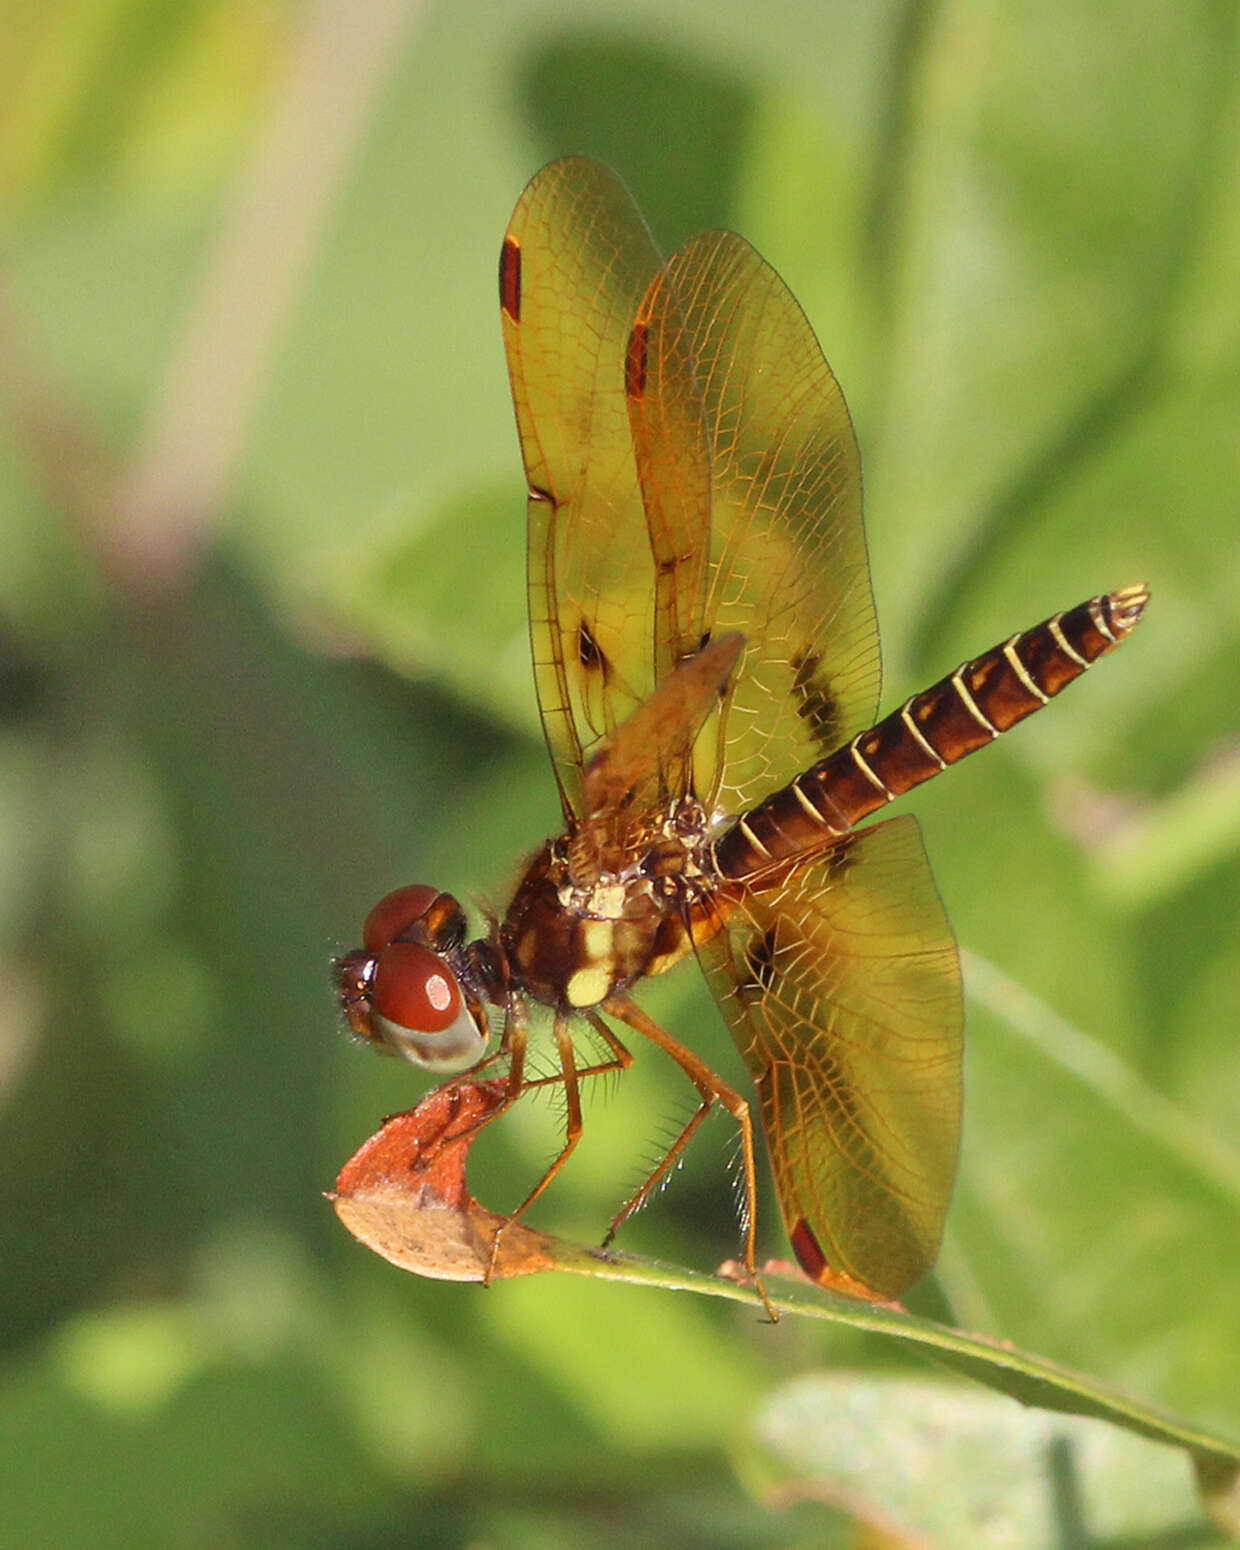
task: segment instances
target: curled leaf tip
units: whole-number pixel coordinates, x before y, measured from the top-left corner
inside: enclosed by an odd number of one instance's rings
[[[486,1209],[469,1192],[466,1176],[468,1152],[483,1126],[504,1105],[504,1082],[447,1084],[429,1093],[415,1109],[392,1116],[345,1164],[329,1197],[344,1226],[366,1246],[400,1268],[434,1279],[485,1283],[554,1267],[554,1258],[542,1233]]]

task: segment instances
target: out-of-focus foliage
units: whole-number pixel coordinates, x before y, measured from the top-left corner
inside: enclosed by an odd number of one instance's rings
[[[625,175],[665,246],[713,223],[742,229],[800,296],[851,400],[866,461],[871,545],[891,704],[967,654],[1097,590],[1146,579],[1155,599],[1134,640],[1050,711],[918,798],[942,892],[973,964],[965,1156],[944,1259],[922,1306],[1240,1432],[1240,1058],[1240,541],[1240,40],[1229,4],[837,3],[570,5],[339,6],[168,0],[0,0],[0,1136],[3,1222],[0,1543],[70,1546],[849,1544],[852,1517],[953,1537],[937,1499],[990,1500],[982,1450],[950,1445],[975,1412],[935,1398],[940,1440],[889,1430],[890,1396],[871,1370],[893,1359],[852,1337],[635,1288],[539,1277],[489,1290],[415,1282],[359,1250],[319,1195],[377,1120],[418,1096],[415,1073],[352,1048],[335,1029],[325,969],[380,891],[419,878],[494,903],[555,814],[523,655],[521,478],[505,385],[493,280],[499,236],[524,179],[555,153],[591,151]],[[692,1099],[652,1053],[589,1109],[587,1137],[538,1219],[588,1241]],[[736,1247],[722,1122],[625,1242],[705,1266]],[[495,1208],[518,1199],[554,1144],[555,1109],[530,1106],[483,1138],[473,1185]],[[1209,1544],[1189,1495],[1161,1517],[1148,1508],[1147,1467],[1120,1457],[1095,1533]],[[1022,1440],[1020,1490],[1042,1491],[1063,1543],[1080,1438],[1066,1429]],[[653,1013],[740,1079],[718,1021],[688,967],[646,999]],[[802,1386],[821,1369],[866,1371],[853,1391]]]

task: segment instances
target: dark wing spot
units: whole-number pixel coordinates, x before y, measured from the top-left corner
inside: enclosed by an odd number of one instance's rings
[[[579,624],[577,635],[577,647],[579,663],[588,670],[601,672],[606,680],[608,665],[605,655],[592,634],[586,621],[582,620]]]
[[[631,399],[641,399],[645,392],[647,365],[647,325],[643,322],[636,322],[630,333],[626,354],[625,371],[625,384],[627,396]]]
[[[850,833],[836,840],[822,855],[817,864],[825,867],[827,884],[836,885],[855,862],[851,854],[854,846],[860,836],[856,833]]]
[[[839,705],[827,675],[821,672],[821,654],[808,650],[793,655],[790,662],[793,672],[792,686],[797,714],[807,725],[816,744],[827,754],[838,747],[841,733]]]
[[[801,1216],[789,1233],[790,1241],[797,1259],[807,1276],[814,1281],[821,1281],[829,1269],[828,1262],[816,1237],[805,1218]]]
[[[501,307],[514,322],[519,322],[521,305],[521,274],[520,245],[514,237],[507,236],[501,249],[499,272],[499,283]]]
[[[774,980],[776,955],[776,929],[773,925],[764,934],[754,937],[746,947],[744,960],[745,978],[739,982],[741,990],[748,996],[756,997],[769,991]]]

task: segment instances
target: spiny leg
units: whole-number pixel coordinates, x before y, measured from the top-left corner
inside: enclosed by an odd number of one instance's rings
[[[525,1004],[518,996],[510,995],[507,1000],[503,1033],[497,1048],[485,1055],[474,1065],[458,1076],[450,1079],[446,1086],[475,1081],[487,1070],[508,1060],[508,1069],[504,1076],[506,1088],[503,1102],[482,1123],[488,1123],[513,1104],[527,1085],[524,1081],[525,1056],[528,1042],[528,1023]]]
[[[489,1284],[496,1266],[499,1248],[505,1231],[512,1222],[519,1220],[547,1188],[566,1162],[580,1139],[582,1122],[579,1082],[570,1024],[570,1014],[557,1010],[554,1019],[554,1031],[561,1070],[553,1080],[564,1084],[567,1111],[563,1146],[534,1187],[497,1229],[493,1238],[490,1259],[484,1284]],[[498,1113],[509,1107],[520,1093],[539,1082],[521,1084],[520,1075],[516,1087],[510,1082],[510,1088]],[[514,1069],[519,1055],[523,1063],[525,1043],[523,1027],[522,1035],[514,1054]]]
[[[611,1058],[576,1069],[576,1077],[579,1082],[585,1079],[627,1069],[633,1064],[634,1057],[631,1052],[598,1014],[592,1011],[585,1011],[578,1015],[584,1016],[612,1052]],[[522,1091],[559,1084],[565,1080],[562,1071],[550,1075],[525,1081]]]
[[[623,997],[611,997],[602,1004],[603,1010],[645,1036],[671,1056],[696,1086],[703,1099],[702,1105],[638,1194],[617,1220],[622,1221],[661,1179],[714,1102],[721,1102],[736,1121],[741,1133],[746,1205],[744,1260],[745,1269],[763,1303],[772,1322],[778,1322],[778,1314],[768,1298],[756,1266],[757,1171],[752,1120],[748,1103],[708,1065],[654,1021],[635,1003]]]
[[[468,1070],[444,1084],[448,1087],[475,1082],[486,1069],[506,1059],[510,1061],[504,1097],[496,1107],[476,1120],[472,1129],[483,1129],[509,1109],[525,1092],[565,1083],[563,1070],[541,1077],[525,1079],[524,1071],[527,1042],[527,1026],[523,1006],[515,1001],[509,1009],[504,1038],[500,1047]],[[577,1082],[626,1069],[633,1064],[633,1055],[619,1038],[594,1011],[579,1013],[589,1021],[611,1052],[611,1057],[574,1069]]]
[[[605,1249],[612,1243],[620,1226],[644,1206],[650,1197],[663,1183],[680,1158],[692,1136],[713,1106],[716,1095],[698,1086],[702,1100],[699,1106],[637,1191],[613,1216],[602,1244]]]
[[[528,1041],[528,1022],[524,1003],[516,996],[509,998],[502,1037],[498,1048],[478,1061],[474,1066],[450,1079],[443,1085],[448,1088],[476,1082],[485,1071],[506,1059],[510,1062],[504,1079],[506,1084],[503,1099],[496,1107],[475,1121],[473,1132],[485,1128],[512,1106],[529,1084],[524,1081],[525,1059]]]

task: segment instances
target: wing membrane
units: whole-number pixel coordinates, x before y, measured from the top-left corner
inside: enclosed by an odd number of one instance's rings
[[[806,1223],[829,1265],[884,1296],[901,1293],[936,1257],[955,1172],[960,1128],[962,999],[956,946],[936,891],[915,819],[905,816],[859,831],[770,890],[740,893],[725,930],[699,950],[712,988],[756,1082],[782,1214],[795,1244],[803,1240],[798,1225]]]
[[[738,812],[827,753],[872,720],[878,698],[879,656],[861,518],[860,460],[845,403],[803,312],[782,282],[745,241],[732,233],[708,233],[684,246],[665,269],[630,195],[611,171],[585,158],[565,158],[537,174],[515,209],[504,251],[519,256],[519,289],[505,289],[504,329],[523,455],[530,485],[529,584],[536,681],[544,727],[567,815],[582,813],[581,770],[594,750],[705,637],[740,630],[749,642],[742,663],[695,755],[695,785],[712,806]],[[665,786],[674,793],[685,785],[684,772],[668,771]]]
[[[691,240],[655,278],[643,306],[655,395],[668,400],[684,390],[684,358],[693,362],[692,391],[701,401],[711,465],[711,526],[705,622],[711,634],[740,630],[750,644],[711,735],[703,737],[696,768],[696,788],[726,812],[740,812],[872,723],[879,694],[879,650],[862,522],[860,458],[845,401],[801,308],[777,275],[741,237],[718,231]],[[664,416],[645,455],[654,465],[672,469],[688,459],[675,442],[678,423]]]
[[[504,334],[522,453],[529,483],[528,558],[531,632],[538,699],[567,818],[582,813],[581,771],[593,748],[643,701],[676,658],[664,644],[656,661],[656,633],[667,639],[676,610],[669,599],[677,554],[705,555],[708,478],[699,416],[696,495],[687,496],[686,472],[652,482],[649,517],[639,486],[626,388],[631,330],[639,304],[662,260],[628,191],[610,170],[586,158],[567,158],[545,167],[527,187],[512,215],[500,267]],[[687,500],[698,503],[692,535],[678,532]]]

